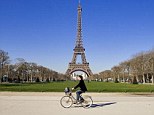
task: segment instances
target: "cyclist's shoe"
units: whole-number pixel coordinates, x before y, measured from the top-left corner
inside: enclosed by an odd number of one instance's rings
[[[75,101],[74,104],[78,104],[77,105],[82,103],[79,101]]]
[[[80,104],[85,101],[83,100],[85,99],[80,99],[82,100],[76,101],[75,100],[74,104]]]
[[[74,104],[78,104],[78,101],[74,101]]]
[[[84,102],[84,99],[82,99],[81,98],[80,103]]]
[[[76,104],[80,104],[84,102],[84,99],[81,99],[79,102],[78,100]]]

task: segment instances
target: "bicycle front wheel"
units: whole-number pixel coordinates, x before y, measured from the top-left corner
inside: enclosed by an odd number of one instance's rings
[[[60,101],[60,103],[62,106],[62,107],[66,108],[70,108],[72,106],[73,102],[72,98],[69,96],[63,96]]]
[[[92,106],[93,102],[92,98],[90,97],[92,96],[85,96],[83,97],[84,101],[83,100],[82,105],[84,108],[88,108]]]

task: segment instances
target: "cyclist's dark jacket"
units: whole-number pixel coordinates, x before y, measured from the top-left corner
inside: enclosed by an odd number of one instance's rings
[[[80,90],[84,92],[88,90],[87,89],[83,80],[79,80],[81,81],[78,83],[79,84],[75,86],[74,89],[78,88],[79,86],[80,88]]]

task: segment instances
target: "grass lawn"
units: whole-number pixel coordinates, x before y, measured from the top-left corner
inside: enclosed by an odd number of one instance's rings
[[[22,83],[16,84],[0,84],[0,91],[9,91],[26,92],[63,92],[65,87],[71,87],[75,86],[78,82],[71,81],[67,81],[65,82],[60,82],[42,83],[26,83],[20,84]],[[87,81],[85,82],[88,89],[88,92],[154,92],[154,85],[147,85],[139,84],[139,85],[123,83],[119,83],[101,82],[92,82],[88,83]]]

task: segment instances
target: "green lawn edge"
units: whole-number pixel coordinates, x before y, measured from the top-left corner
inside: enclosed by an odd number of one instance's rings
[[[41,83],[22,83],[4,84],[0,84],[0,92],[4,91],[17,92],[64,92],[64,88],[66,87],[70,87],[70,88],[75,86],[79,82],[71,81],[65,81],[63,82],[59,82]],[[153,93],[154,91],[154,85],[136,84],[120,83],[102,82],[93,82],[95,81],[89,82],[85,81],[87,88],[88,88],[88,92],[109,92],[107,93],[111,92],[120,93],[120,92],[124,93],[131,92],[140,92]]]

